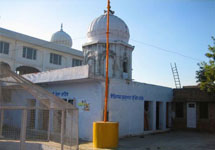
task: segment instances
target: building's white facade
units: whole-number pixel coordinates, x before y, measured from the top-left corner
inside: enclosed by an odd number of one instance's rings
[[[54,37],[52,37],[52,43],[32,38],[28,43],[23,40],[17,39],[12,39],[12,37],[5,36],[10,32],[0,28],[0,32],[1,40],[7,40],[12,43],[11,49],[17,49],[8,56],[0,55],[2,59],[10,64],[11,68],[14,70],[19,66],[25,64],[35,67],[44,71],[59,68],[61,67],[51,65],[47,59],[50,52],[54,51],[55,53],[60,54],[65,58],[62,63],[64,67],[68,67],[72,65],[72,59],[75,58],[83,60],[83,66],[64,69],[55,70],[33,74],[25,75],[24,77],[36,84],[40,85],[56,95],[67,101],[71,101],[75,106],[79,108],[79,137],[86,140],[92,140],[92,126],[94,121],[99,121],[103,120],[104,101],[105,82],[104,78],[106,53],[105,54],[106,30],[106,13],[97,18],[91,23],[87,34],[88,38],[87,42],[83,46],[83,53],[68,47],[72,45],[72,40],[66,35],[59,30],[60,34],[56,33],[63,41],[58,40]],[[109,76],[110,74],[109,85],[108,116],[109,120],[119,122],[119,133],[120,137],[131,135],[138,135],[150,132],[165,131],[167,127],[171,127],[171,113],[172,89],[165,87],[142,83],[134,82],[132,80],[132,53],[134,49],[134,46],[130,45],[129,42],[130,35],[129,30],[125,22],[113,14],[110,14],[110,53]],[[24,44],[29,44],[29,46],[35,46],[35,48],[40,49],[41,56],[38,61],[30,61],[22,58],[22,50]],[[35,44],[35,40],[41,44]],[[58,44],[63,44],[64,46],[56,45]],[[27,40],[29,37],[24,36]],[[41,45],[47,45],[42,47]]]
[[[156,132],[165,131],[171,126],[171,113],[172,89],[170,88],[154,85],[136,82],[120,79],[110,79],[109,84],[108,114],[109,121],[119,122],[119,136],[122,137],[132,135],[138,135]],[[82,139],[92,141],[92,128],[93,122],[103,120],[105,82],[104,78],[97,78],[90,73],[90,67],[86,65],[84,66],[56,70],[34,74],[25,75],[24,77],[48,90],[50,92],[63,99],[68,101],[72,100],[74,105],[79,108],[79,137]],[[148,102],[148,111],[145,107]],[[74,74],[71,77],[70,74]]]
[[[21,71],[23,74],[37,72],[70,67],[78,65],[74,63],[78,62],[79,66],[83,60],[83,55],[82,51],[76,50],[71,48],[72,44],[72,39],[62,29],[54,34],[53,35],[50,42],[39,39],[22,34],[15,32],[2,28],[0,28],[0,60],[6,63],[8,63],[13,71]]]

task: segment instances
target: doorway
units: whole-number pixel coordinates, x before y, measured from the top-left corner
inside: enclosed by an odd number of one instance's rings
[[[156,130],[159,130],[160,128],[160,102],[156,102]]]
[[[196,128],[196,103],[194,102],[189,102],[191,103],[187,103],[187,128]]]
[[[153,102],[151,101],[144,101],[144,131],[151,131],[153,128]]]

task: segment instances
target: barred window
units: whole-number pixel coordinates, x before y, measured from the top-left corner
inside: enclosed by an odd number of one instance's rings
[[[7,54],[9,54],[9,43],[2,41],[0,41],[0,53],[5,54],[9,55]]]
[[[83,65],[82,64],[82,61],[78,59],[73,59],[72,62],[72,67],[79,66]]]
[[[60,65],[62,64],[62,56],[57,54],[51,53],[50,54],[50,62],[51,64]]]
[[[32,60],[36,60],[37,50],[32,48],[27,47],[23,47],[23,58],[31,59]]]

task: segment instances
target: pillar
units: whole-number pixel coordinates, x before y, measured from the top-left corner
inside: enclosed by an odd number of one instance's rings
[[[150,126],[152,131],[155,131],[156,129],[156,101],[151,101],[149,105],[150,112],[149,110],[150,114]]]

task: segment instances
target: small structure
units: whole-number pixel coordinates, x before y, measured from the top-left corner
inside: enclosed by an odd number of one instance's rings
[[[39,145],[39,141],[48,143],[51,142],[56,144],[54,145],[59,145],[59,149],[63,150],[68,148],[74,150],[78,149],[78,109],[72,105],[57,97],[40,87],[11,71],[9,65],[4,63],[0,63],[0,149],[9,150],[29,150],[27,149],[35,150],[42,149]],[[16,145],[20,142],[20,146]]]
[[[201,89],[197,86],[186,86],[188,87],[184,87],[181,89],[174,89],[173,92],[173,103],[175,115],[174,119],[173,126],[176,129],[194,129],[202,131],[206,131],[215,132],[215,94],[210,94],[200,90]]]

